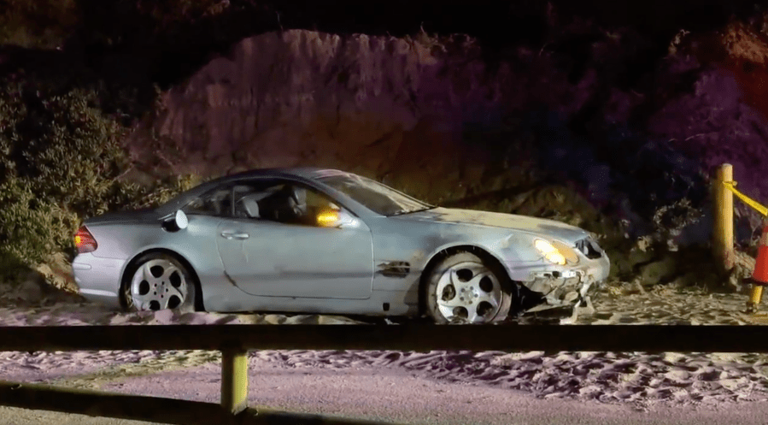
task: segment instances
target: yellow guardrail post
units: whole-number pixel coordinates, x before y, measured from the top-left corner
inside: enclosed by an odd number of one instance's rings
[[[222,354],[221,406],[227,412],[236,415],[247,408],[248,370],[248,351],[237,347],[228,347],[221,350]]]
[[[715,234],[713,234],[715,254],[721,254],[725,252],[725,256],[715,258],[723,258],[728,271],[733,267],[733,215],[732,194],[736,195],[742,201],[765,217],[768,217],[768,208],[748,197],[736,189],[737,182],[732,180],[732,168],[730,164],[723,164],[718,171],[717,186],[715,193]],[[757,313],[757,307],[761,303],[763,291],[763,285],[753,281],[749,300],[747,302],[747,313]],[[730,242],[723,239],[730,237]],[[724,252],[727,244],[728,250]],[[718,215],[719,208],[722,212]],[[730,196],[730,200],[725,199]]]
[[[733,182],[733,172],[731,164],[723,164],[717,171],[716,180],[714,188],[714,212],[713,253],[715,258],[722,270],[726,272],[731,270],[734,266],[733,241],[733,195],[724,182]]]

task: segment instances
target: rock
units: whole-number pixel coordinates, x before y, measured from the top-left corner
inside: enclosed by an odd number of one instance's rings
[[[701,274],[697,272],[688,272],[674,279],[670,284],[673,288],[684,288],[692,286],[700,282]]]
[[[653,249],[639,246],[634,246],[630,251],[628,255],[628,261],[627,259],[628,266],[632,269],[639,264],[646,263],[652,260],[656,255]]]
[[[358,324],[363,323],[346,317],[340,316],[333,316],[321,315],[317,318],[318,322],[317,323],[322,325],[345,324]]]
[[[735,251],[734,254],[734,266],[731,270],[726,281],[728,287],[736,292],[743,292],[749,289],[749,285],[745,285],[744,280],[751,277],[755,267],[756,259],[743,252]]]
[[[652,247],[652,243],[653,241],[651,237],[646,235],[638,238],[636,246],[637,250],[638,250],[643,253],[648,253],[651,251]]]
[[[611,257],[611,272],[612,276],[627,278],[629,276],[634,275],[638,265],[650,262],[657,256],[655,249],[651,246],[649,237],[640,237],[634,245],[622,244],[618,249],[621,253],[620,255]]]
[[[315,324],[317,320],[317,316],[313,315],[299,314],[298,315],[288,316],[282,324]]]
[[[666,256],[661,260],[648,264],[642,267],[640,274],[640,283],[645,286],[657,284],[658,283],[673,276],[677,271],[677,261],[671,256]]]
[[[242,324],[262,324],[264,320],[264,314],[259,314],[252,313],[248,314],[237,314],[237,320]]]
[[[272,324],[275,325],[280,324],[284,324],[288,318],[284,315],[274,314],[266,314],[268,315],[264,316],[263,321],[268,324]]]
[[[641,278],[636,278],[631,282],[626,285],[623,289],[623,295],[641,294],[645,294],[645,289],[643,286]]]

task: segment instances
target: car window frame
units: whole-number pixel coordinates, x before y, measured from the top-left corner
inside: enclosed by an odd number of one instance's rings
[[[249,177],[229,182],[232,200],[234,200],[234,190],[235,186],[245,184],[257,184],[266,181],[272,181],[274,185],[285,184],[291,184],[305,189],[306,190],[313,191],[326,198],[346,213],[358,218],[360,217],[356,212],[345,205],[330,193],[317,185],[307,181],[300,179],[283,176],[260,176],[256,177]],[[304,225],[289,223],[285,223],[259,217],[255,218],[237,217],[235,214],[235,202],[232,202],[230,215],[221,217],[229,220],[246,221],[251,223],[268,222],[280,225],[299,227]],[[311,226],[317,228],[325,228],[320,226]],[[212,190],[205,193],[210,193]]]

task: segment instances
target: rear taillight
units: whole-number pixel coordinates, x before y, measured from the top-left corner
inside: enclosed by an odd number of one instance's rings
[[[85,253],[94,251],[97,249],[98,245],[93,235],[89,232],[85,226],[80,227],[75,236],[75,245],[77,249],[78,253]]]

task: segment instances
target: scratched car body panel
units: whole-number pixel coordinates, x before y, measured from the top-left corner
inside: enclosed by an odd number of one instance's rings
[[[387,199],[388,187],[338,170],[302,168],[255,170],[201,184],[154,210],[111,213],[85,220],[84,227],[98,244],[94,251],[78,253],[73,260],[74,277],[84,297],[116,306],[125,305],[121,290],[129,279],[130,265],[147,252],[171,253],[189,266],[198,283],[203,306],[206,311],[230,312],[259,311],[410,316],[419,314],[422,274],[445,250],[458,247],[480,249],[500,262],[511,280],[542,295],[548,305],[568,304],[585,295],[590,286],[607,278],[610,266],[609,259],[585,230],[559,222],[515,215],[434,207],[410,198]],[[282,221],[277,194],[287,190],[295,201],[296,217],[304,214],[314,218],[331,210],[340,224],[326,227],[310,222]],[[536,247],[538,239],[574,248],[578,260],[561,265],[548,261]],[[188,221],[182,230],[168,225],[180,209]],[[348,191],[350,178],[361,185]]]

